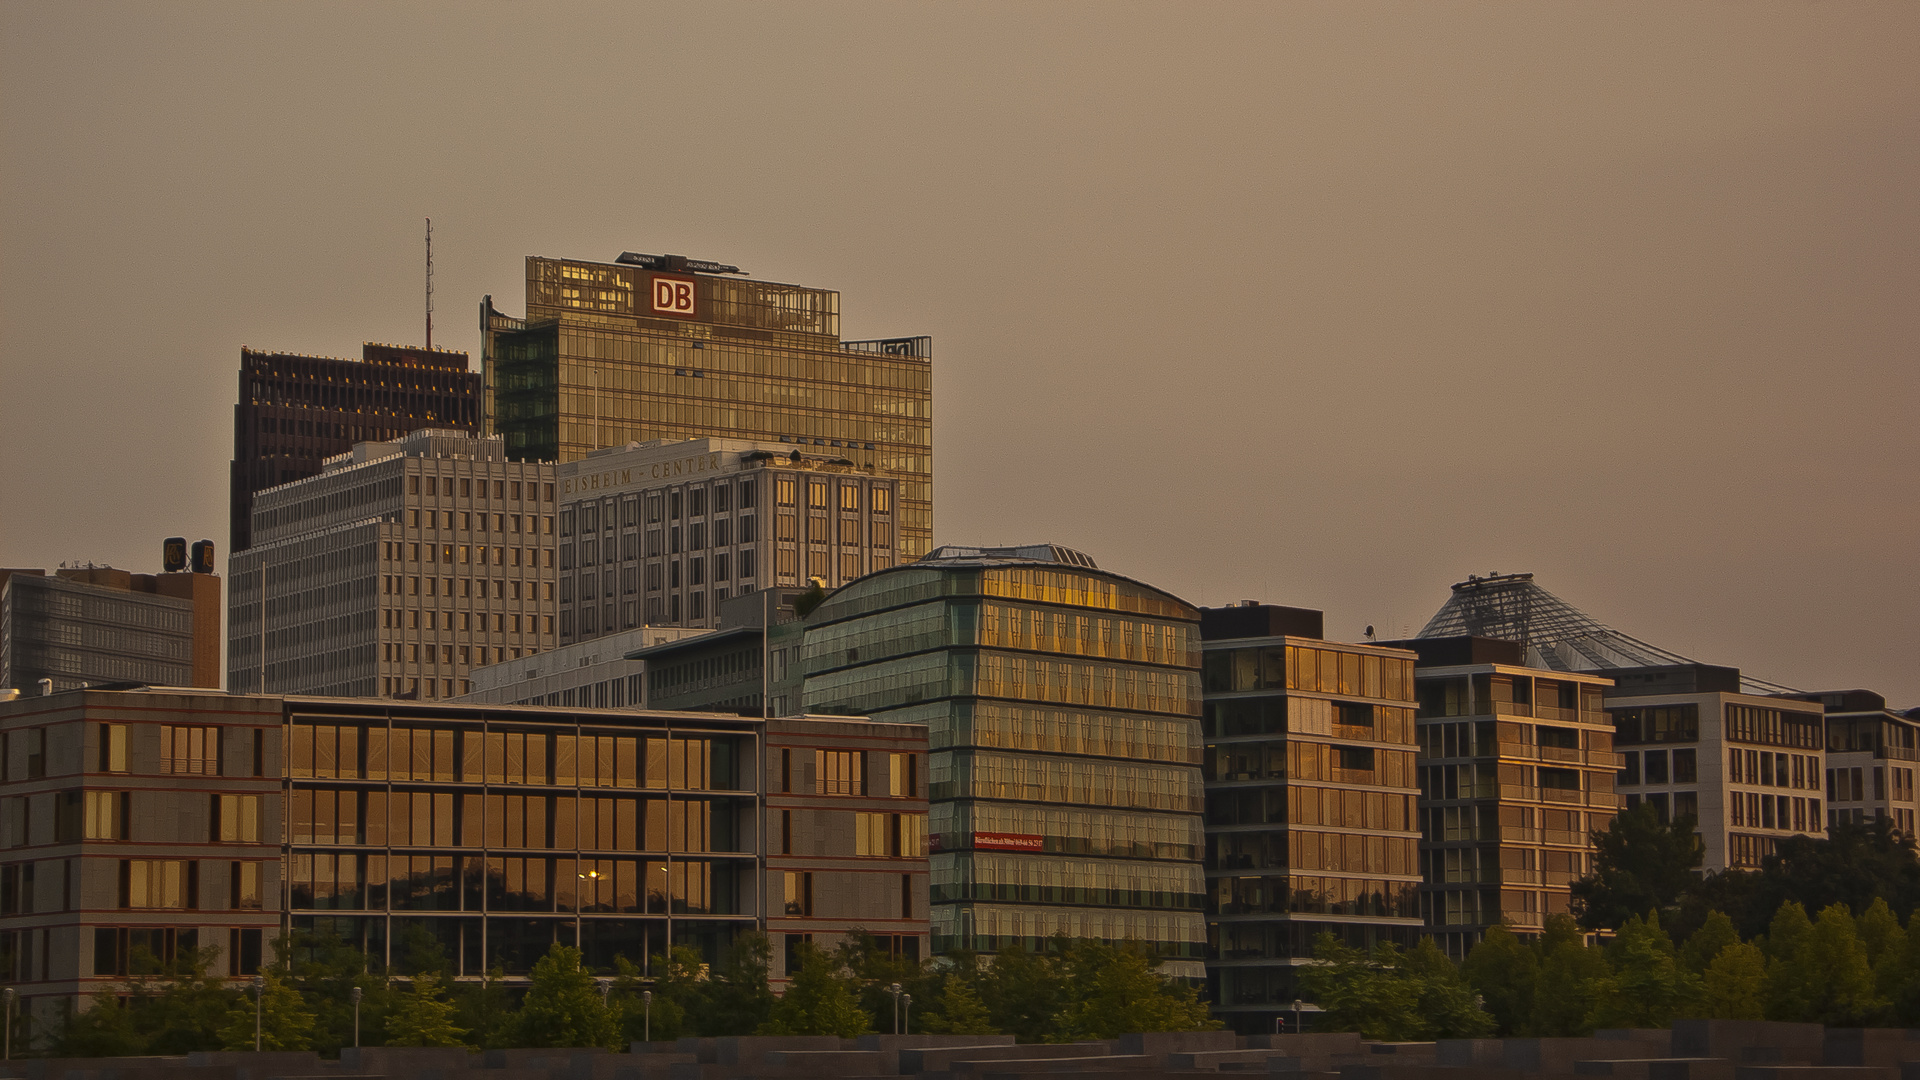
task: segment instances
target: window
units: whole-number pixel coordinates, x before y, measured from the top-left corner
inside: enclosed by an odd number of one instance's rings
[[[254,843],[260,840],[261,797],[257,795],[215,795],[210,797],[212,801],[212,839],[216,842],[239,843]]]
[[[1676,783],[1692,783],[1697,781],[1697,759],[1695,749],[1675,749],[1672,753],[1672,781]]]
[[[857,483],[846,482],[839,485],[839,508],[844,511],[858,511],[860,502],[860,491]]]
[[[106,772],[127,772],[126,735],[126,726],[121,724],[101,724],[100,729],[101,737],[99,771]]]
[[[917,797],[917,756],[910,753],[895,753],[889,755],[889,795],[895,797]]]
[[[889,819],[892,815],[881,813],[854,813],[855,855],[869,857],[885,856],[889,853],[887,845]]]
[[[1668,756],[1666,751],[1647,751],[1645,755],[1645,781],[1650,784],[1664,783],[1668,782]]]
[[[871,511],[876,514],[885,514],[890,512],[890,500],[891,492],[890,488],[875,486],[870,493]]]
[[[862,773],[862,753],[855,751],[838,751],[816,750],[816,791],[821,794],[856,795],[865,793]]]
[[[161,725],[161,772],[174,774],[218,775],[220,731],[218,727]]]
[[[813,913],[812,873],[808,872],[786,872],[785,876],[785,893],[784,914],[810,917]]]
[[[1633,751],[1626,751],[1622,753],[1623,765],[1617,776],[1617,782],[1622,785],[1638,785],[1640,781],[1640,753]],[[1738,760],[1737,750],[1734,759]]]
[[[1576,791],[1580,789],[1578,770],[1541,767],[1538,771],[1540,788],[1546,789]]]
[[[233,910],[260,910],[262,905],[260,862],[235,862],[231,864],[229,907]]]
[[[738,519],[738,542],[744,544],[753,543],[757,540],[756,518],[752,516],[746,516]]]
[[[130,792],[89,791],[84,793],[84,816],[82,836],[86,839],[119,840],[128,839],[130,817]]]
[[[1338,751],[1339,757],[1339,766],[1342,770],[1371,772],[1374,767],[1374,749],[1365,747],[1339,747]]]
[[[0,867],[0,915],[21,915],[34,913],[35,864],[30,862],[19,862]],[[0,971],[0,978],[7,978],[11,981],[13,973],[9,971]]]
[[[1687,817],[1698,818],[1698,794],[1693,791],[1680,791],[1673,794],[1673,813],[1675,817]]]
[[[148,908],[193,909],[197,907],[197,862],[178,860],[122,860],[120,876],[120,899],[122,908]]]
[[[825,479],[810,478],[807,485],[808,489],[808,507],[814,509],[824,509],[828,506],[827,483]]]

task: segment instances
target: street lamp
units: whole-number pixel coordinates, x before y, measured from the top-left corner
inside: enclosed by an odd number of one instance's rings
[[[13,1006],[16,995],[16,990],[10,986],[0,991],[0,998],[4,998],[4,1016],[0,1018],[0,1023],[4,1024],[5,1030],[4,1043],[5,1041],[4,1060],[10,1060],[11,1038],[11,1031],[13,1019]]]
[[[1301,1025],[1301,1012],[1303,1004],[1301,999],[1296,998],[1293,1004],[1294,1018],[1294,1030],[1296,1034],[1303,1033]]]
[[[893,1018],[894,1034],[899,1035],[901,1031],[901,1002],[902,988],[900,984],[896,982],[888,985],[887,990],[893,997]]]
[[[363,989],[357,985],[350,989],[350,998],[354,1011],[354,1047],[358,1048],[360,1044],[360,1008],[363,996]]]
[[[650,1025],[651,1003],[654,995],[650,989],[642,992],[642,998],[644,1010],[643,1035],[643,1042],[651,1043],[650,1032]]]
[[[913,1000],[911,994],[907,993],[902,995],[901,999],[904,1007],[904,1033],[910,1033],[910,1029],[911,1025],[910,1018],[911,1005]]]
[[[264,975],[257,975],[251,980],[256,999],[256,1023],[255,1052],[259,1052],[261,1048],[262,1036],[262,1005],[266,981]]]

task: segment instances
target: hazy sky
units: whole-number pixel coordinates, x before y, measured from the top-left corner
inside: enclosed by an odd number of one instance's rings
[[[936,524],[941,543],[1060,542],[1199,603],[1252,599],[1325,608],[1330,637],[1415,632],[1468,573],[1521,571],[1613,626],[1670,649],[1794,686],[1877,688],[1899,706],[1920,704],[1920,372],[1920,4],[1552,4],[86,4],[8,2],[0,19],[0,566],[89,559],[153,571],[164,535],[224,539],[239,347],[357,357],[362,342],[422,339],[422,217],[435,219],[438,344],[476,351],[479,298],[522,312],[526,254],[609,260],[624,248],[733,262],[763,278],[840,289],[846,336],[934,336]]]

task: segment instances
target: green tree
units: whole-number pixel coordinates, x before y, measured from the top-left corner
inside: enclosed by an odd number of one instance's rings
[[[889,1034],[893,1029],[894,999],[889,987],[895,984],[914,997],[910,1020],[919,1031],[933,1030],[925,1025],[936,1018],[942,981],[930,965],[895,952],[868,933],[853,933],[832,950],[834,957],[851,981],[860,1005],[869,1013],[873,1030]]]
[[[1781,837],[1776,853],[1765,858],[1755,878],[1745,914],[1730,912],[1744,935],[1752,937],[1785,902],[1797,902],[1807,911],[1821,911],[1838,902],[1853,912],[1865,913],[1876,897],[1885,899],[1893,912],[1910,912],[1920,905],[1920,858],[1913,838],[1895,831],[1889,819],[1877,819],[1862,823],[1845,823],[1829,829],[1825,838],[1790,836]]]
[[[447,997],[440,977],[432,973],[421,973],[413,977],[411,993],[401,996],[386,1024],[386,1046],[445,1047],[466,1046],[465,1032],[454,1023],[455,1007]]]
[[[703,1036],[744,1035],[754,1033],[770,1016],[774,1000],[768,981],[771,949],[766,934],[746,931],[736,937],[702,985],[698,1008],[688,1011],[697,1034]]]
[[[1535,1036],[1570,1036],[1591,1034],[1590,1022],[1601,983],[1612,975],[1602,951],[1587,946],[1570,919],[1556,923],[1556,917],[1550,917],[1542,942],[1541,973],[1534,1000],[1534,1013],[1530,1028]]]
[[[941,990],[927,1009],[919,1014],[922,1018],[917,1025],[921,1031],[938,1034],[979,1035],[996,1033],[987,1006],[973,986],[973,980],[956,973],[948,973],[941,981]]]
[[[136,1027],[132,1010],[123,1005],[113,990],[103,988],[93,995],[89,1007],[69,1018],[54,1045],[54,1055],[60,1057],[108,1057],[138,1055],[144,1051],[147,1039]]]
[[[385,1022],[396,1003],[396,996],[385,978],[369,971],[370,961],[366,951],[329,930],[320,932],[296,931],[275,941],[273,952],[280,960],[273,970],[299,993],[314,1016],[310,1047],[326,1055],[336,1055],[339,1049],[352,1043],[355,1013],[351,992],[357,987],[363,993],[359,1011],[361,1045],[380,1045],[386,1041]]]
[[[1703,974],[1715,959],[1727,946],[1740,943],[1740,937],[1730,917],[1719,911],[1709,911],[1701,927],[1687,938],[1679,956],[1682,966],[1695,974]]]
[[[652,958],[652,966],[663,974],[656,980],[643,979],[640,969],[622,955],[615,958],[616,975],[610,1001],[622,1041],[628,1043],[648,1041],[664,1042],[678,1039],[685,1031],[685,1002],[691,998],[681,981],[689,986],[697,980],[700,966],[697,951],[681,946],[672,951],[684,956],[683,962],[691,965],[691,972],[669,972],[672,961],[658,953]],[[651,1010],[643,995],[652,992]]]
[[[980,983],[981,995],[988,1005],[994,1027],[999,1031],[1012,1034],[1021,1042],[1048,1042],[1054,1033],[1054,1019],[1069,1002],[1066,980],[1060,963],[1051,955],[1034,953],[1016,945],[1000,951],[984,969]]]
[[[1573,883],[1572,903],[1582,925],[1592,929],[1615,927],[1649,910],[1663,911],[1676,907],[1681,896],[1694,881],[1693,874],[1704,858],[1704,844],[1695,832],[1696,820],[1686,814],[1663,823],[1650,802],[1615,817],[1610,828],[1592,831],[1594,873]]]
[[[617,1034],[613,1018],[594,978],[582,967],[580,950],[556,943],[532,968],[525,998],[515,1025],[519,1047],[614,1047]]]
[[[1404,951],[1389,943],[1378,946],[1370,956],[1342,944],[1329,933],[1316,937],[1314,952],[1321,964],[1300,970],[1300,987],[1323,1011],[1318,1026],[1323,1030],[1356,1031],[1373,1040],[1420,1040],[1481,1037],[1493,1033],[1498,1023],[1480,1007],[1458,969],[1426,937],[1413,949]]]
[[[256,1004],[251,991],[245,999],[230,1006],[225,1025],[218,1032],[223,1048],[230,1050],[254,1050],[256,1037],[256,1021],[258,1019],[259,1049],[274,1051],[312,1049],[313,1015],[298,991],[273,971],[261,975],[265,985]]]
[[[454,983],[448,986],[448,992],[455,1009],[454,1024],[466,1032],[471,1044],[483,1049],[501,1049],[515,1044],[516,1019],[512,995],[506,984],[506,973],[503,966],[497,963],[477,981]]]
[[[1877,968],[1886,955],[1904,953],[1906,933],[1884,896],[1875,896],[1871,903],[1856,921],[1859,938],[1866,950],[1869,963]]]
[[[219,1031],[239,993],[222,977],[208,973],[219,954],[212,946],[194,949],[180,949],[171,961],[160,961],[144,948],[134,948],[129,960],[131,976],[128,982],[133,1009],[133,1022],[143,1041],[142,1053],[173,1055],[220,1048],[222,1041]]]
[[[797,949],[799,970],[789,973],[789,982],[785,992],[772,1006],[768,1020],[761,1024],[757,1033],[784,1035],[833,1035],[850,1038],[872,1031],[871,1016],[858,1004],[851,980],[837,959],[805,942]]]
[[[1163,978],[1155,971],[1160,962],[1141,941],[1128,941],[1115,945],[1084,939],[1075,943],[1065,959],[1074,998],[1056,1018],[1056,1036],[1068,1040],[1114,1038],[1123,1033],[1204,1030],[1220,1028],[1191,988]]]
[[[1736,942],[1724,947],[1713,959],[1704,973],[1702,994],[1698,1011],[1705,1019],[1764,1020],[1768,995],[1766,957],[1756,945]]]
[[[1489,928],[1462,965],[1462,975],[1470,986],[1481,995],[1486,1009],[1497,1021],[1499,1034],[1505,1036],[1524,1035],[1529,1029],[1537,984],[1540,974],[1540,956],[1535,946],[1522,941],[1503,924]]]
[[[1770,1002],[1768,1012],[1771,1019],[1821,1023],[1831,1026],[1862,1026],[1873,1022],[1886,1006],[1875,992],[1874,976],[1852,917],[1843,904],[1835,904],[1822,911],[1817,922],[1809,923],[1798,903],[1788,902],[1775,919],[1768,944],[1773,957],[1769,967]]]
[[[1687,1015],[1700,991],[1700,979],[1677,962],[1672,942],[1660,927],[1657,913],[1650,911],[1645,919],[1629,918],[1621,927],[1607,957],[1613,972],[1599,981],[1595,989],[1595,1005],[1586,1025],[1595,1028],[1666,1028],[1677,1017]]]

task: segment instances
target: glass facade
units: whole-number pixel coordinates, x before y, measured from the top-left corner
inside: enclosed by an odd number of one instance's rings
[[[1081,554],[1074,563],[1015,557],[943,557],[937,552],[925,561],[869,576],[834,593],[809,617],[803,655],[805,711],[862,714],[881,722],[923,722],[929,725],[929,824],[933,950],[963,948],[989,953],[1015,944],[1038,949],[1053,935],[1146,941],[1170,959],[1169,972],[1198,977],[1204,944],[1199,714],[1200,702],[1197,611],[1168,594],[1097,569]]]
[[[495,966],[523,975],[554,941],[581,948],[590,966],[607,969],[621,955],[641,966],[670,941],[712,951],[741,927],[754,925],[755,734],[748,727],[635,718],[616,727],[595,727],[591,715],[555,723],[487,716],[418,718],[305,712],[296,707],[285,730],[288,801],[287,907],[296,928],[328,928],[376,954],[402,946],[408,932],[428,934],[443,945],[463,975],[481,975]]]
[[[932,546],[930,344],[926,337],[850,343],[839,338],[838,292],[702,274],[664,275],[634,266],[529,257],[527,261],[526,316],[518,320],[485,308],[482,327],[488,430],[504,434],[515,459],[571,462],[595,449],[638,441],[707,437],[770,440],[816,448],[900,481],[894,541],[900,562],[918,558]],[[657,286],[691,285],[683,305],[658,306]]]
[[[57,691],[94,683],[126,681],[163,685],[192,685],[194,681],[194,605],[187,599],[77,581],[64,576],[14,573],[0,584],[0,686],[32,692],[40,678],[51,678]]]
[[[1277,636],[1208,640],[1204,657],[1207,905],[1210,985],[1215,1013],[1239,1031],[1267,1032],[1298,996],[1294,968],[1311,957],[1314,938],[1323,931],[1359,948],[1386,941],[1411,946],[1421,934],[1413,699],[1413,657],[1400,650]]]
[[[1591,832],[1607,828],[1616,813],[1614,723],[1601,704],[1607,678],[1493,665],[1422,668],[1417,673],[1421,854],[1425,882],[1421,906],[1430,930],[1449,956],[1464,957],[1489,926],[1504,921],[1523,934],[1537,933],[1548,915],[1570,913],[1570,884],[1591,870]]]

